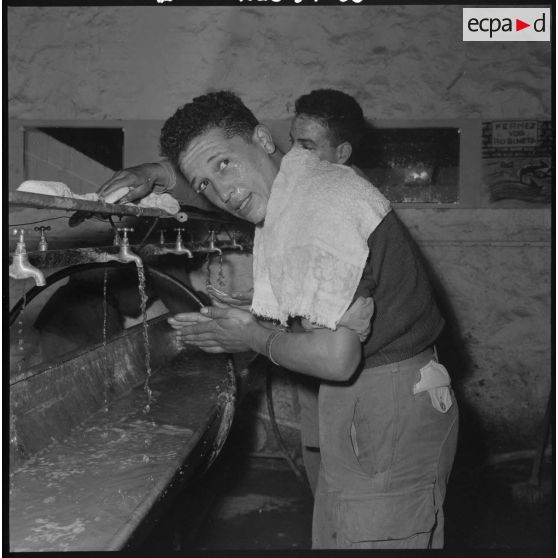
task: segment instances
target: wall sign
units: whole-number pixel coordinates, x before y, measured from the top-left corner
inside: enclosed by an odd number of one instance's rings
[[[482,167],[483,179],[491,204],[505,200],[519,200],[530,203],[547,204],[551,203],[554,187],[552,161],[552,153],[554,137],[551,121],[521,120],[512,120],[508,121],[490,121],[482,123]]]

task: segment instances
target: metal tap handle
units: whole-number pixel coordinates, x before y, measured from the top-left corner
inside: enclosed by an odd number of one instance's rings
[[[38,250],[41,251],[46,251],[48,247],[46,238],[45,231],[50,231],[52,227],[48,226],[38,226],[33,228],[35,229],[33,230],[41,232],[40,233],[40,240],[38,246]]]
[[[15,253],[17,255],[22,254],[26,254],[26,247],[24,239],[25,229],[21,228],[22,229],[14,229],[13,231],[13,235],[19,235],[18,241],[16,246]]]
[[[122,238],[122,240],[123,244],[127,244],[128,242],[127,232],[133,232],[134,230],[134,228],[130,227],[123,227],[121,228],[117,228],[116,230],[123,233]]]
[[[24,239],[25,229],[21,228],[22,229],[14,229],[13,231],[13,235],[18,235],[19,233],[19,237],[18,242],[20,243],[24,243]]]
[[[175,228],[172,230],[177,231],[177,241],[182,239],[182,232],[186,229],[182,228]]]

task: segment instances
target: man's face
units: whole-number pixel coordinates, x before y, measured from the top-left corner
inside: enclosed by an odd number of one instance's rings
[[[292,146],[296,146],[314,152],[321,160],[325,160],[334,163],[340,163],[339,157],[337,147],[331,140],[329,131],[318,119],[301,114],[294,117],[290,130],[290,138]]]
[[[278,170],[256,133],[249,143],[239,136],[227,138],[221,129],[214,128],[194,138],[179,156],[179,167],[195,191],[203,194],[210,202],[237,217],[259,225],[264,219],[272,184]]]

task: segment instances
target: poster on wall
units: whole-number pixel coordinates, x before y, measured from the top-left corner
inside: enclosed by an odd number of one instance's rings
[[[509,200],[531,204],[551,204],[554,187],[552,161],[553,132],[551,121],[524,120],[482,122],[482,175],[490,203],[493,204]]]

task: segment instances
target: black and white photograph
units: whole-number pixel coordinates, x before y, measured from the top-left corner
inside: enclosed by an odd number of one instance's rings
[[[237,0],[191,3],[172,0],[88,4],[72,1],[45,3],[12,0],[3,6],[5,119],[4,167],[4,227],[8,272],[4,287],[4,441],[5,551],[11,554],[120,551],[149,555],[249,552],[311,555],[311,551],[437,551],[449,556],[505,555],[543,558],[556,556],[555,443],[555,10],[552,2],[400,3],[359,0]]]

